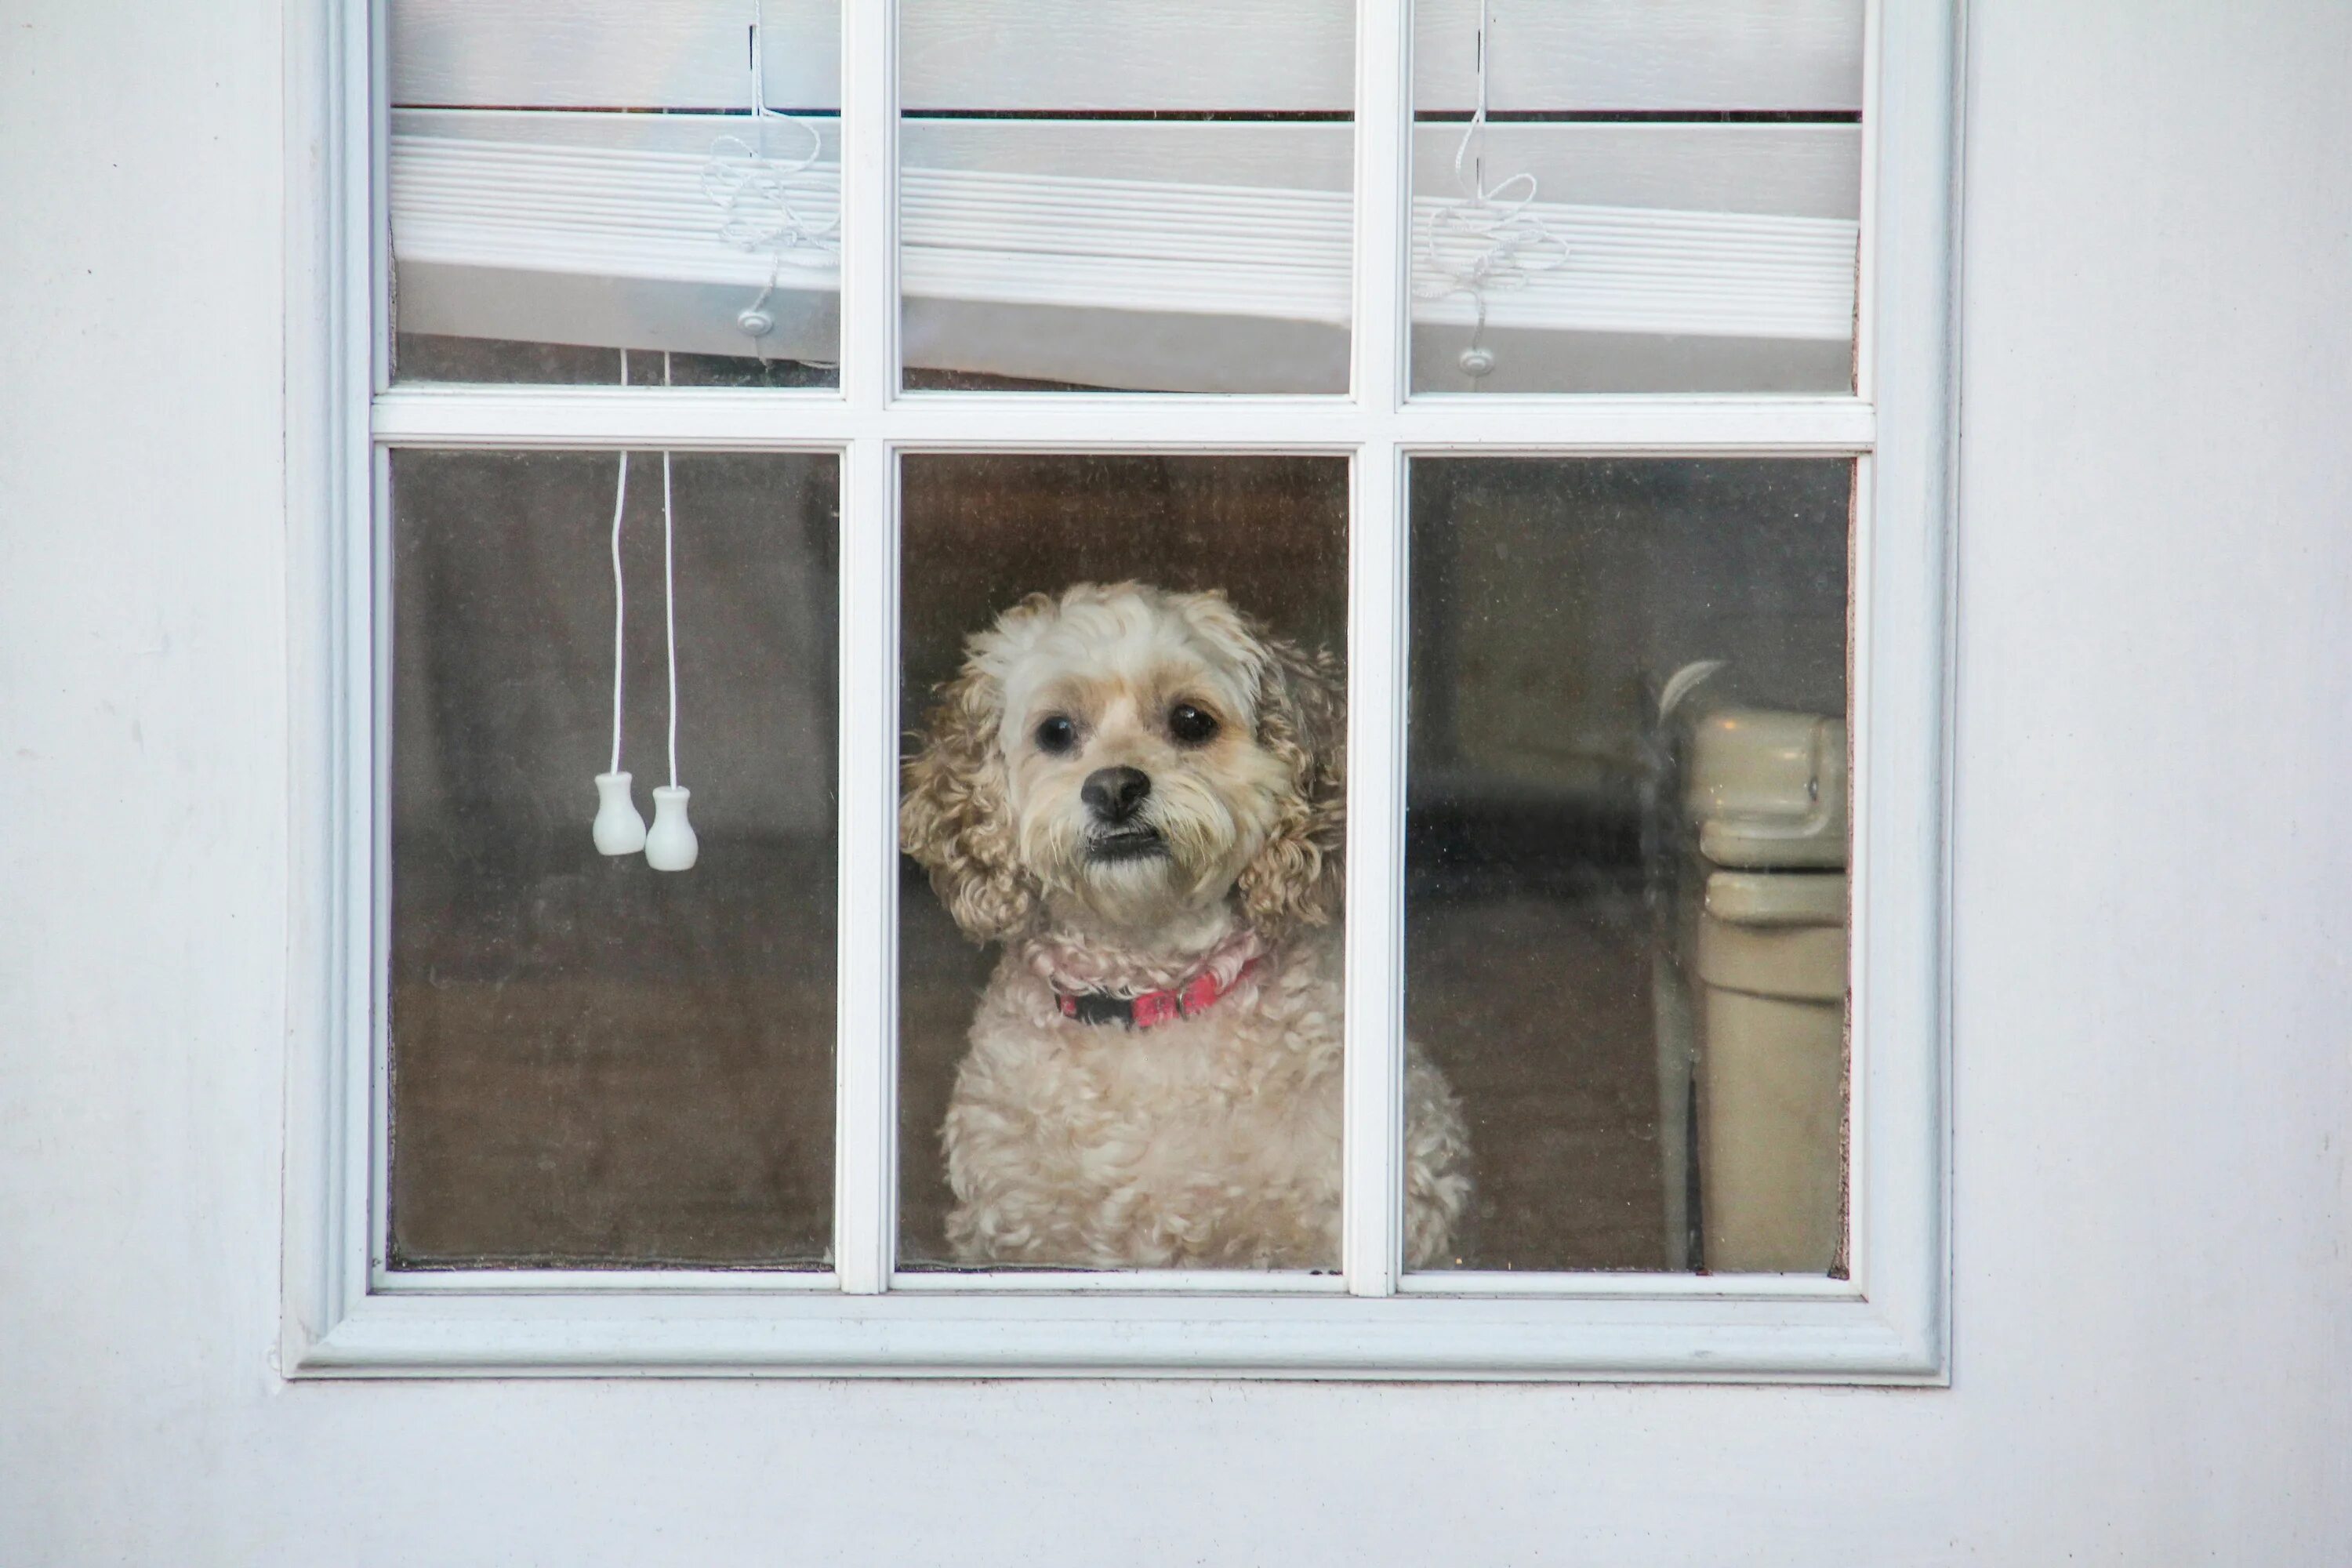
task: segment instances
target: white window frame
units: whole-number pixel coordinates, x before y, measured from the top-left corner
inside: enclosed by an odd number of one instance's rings
[[[842,373],[839,391],[387,386],[382,16],[363,0],[310,0],[289,8],[289,481],[293,539],[289,1059],[281,1367],[296,1376],[514,1374],[1246,1375],[1431,1379],[1585,1378],[1940,1384],[1947,1365],[1946,903],[1958,0],[1872,0],[1865,17],[1861,285],[1854,395],[1406,397],[1409,0],[1358,0],[1354,386],[1344,397],[898,394],[895,0],[844,0]],[[393,448],[610,449],[621,447],[841,454],[838,1073],[834,1272],[387,1271],[382,1264],[386,593],[384,454]],[[1222,1273],[914,1277],[895,1271],[898,454],[929,449],[1341,454],[1351,460],[1345,1201],[1342,1274],[1262,1279]],[[1400,1227],[1406,460],[1421,456],[1835,456],[1854,458],[1851,1194],[1847,1277],[1403,1273]]]

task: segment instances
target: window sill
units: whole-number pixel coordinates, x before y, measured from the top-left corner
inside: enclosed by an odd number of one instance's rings
[[[1230,1376],[1360,1380],[1649,1380],[1939,1384],[1946,1381],[1939,1334],[1926,1317],[1904,1321],[1838,1280],[1755,1278],[1551,1276],[1578,1297],[1408,1295],[1379,1299],[1303,1294],[918,1292],[850,1298],[822,1290],[722,1289],[377,1293],[362,1299],[327,1332],[288,1346],[289,1377],[583,1375],[620,1376],[786,1375],[923,1377]]]

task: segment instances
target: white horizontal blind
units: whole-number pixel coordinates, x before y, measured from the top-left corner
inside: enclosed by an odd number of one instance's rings
[[[904,288],[921,309],[911,362],[1095,384],[1144,375],[1163,390],[1249,391],[1249,368],[1268,365],[1267,323],[1293,324],[1286,354],[1329,361],[1328,384],[1343,380],[1350,279],[1349,127],[1317,123],[1161,124],[966,121],[910,126],[902,190]],[[832,252],[812,247],[774,259],[728,243],[702,178],[714,142],[745,130],[730,117],[405,111],[394,119],[391,188],[404,331],[831,360],[838,272]],[[1603,198],[1540,202],[1536,208],[1576,261],[1492,298],[1487,315],[1497,333],[1524,333],[1510,360],[1536,384],[1591,362],[1591,349],[1561,334],[1620,334],[1844,343],[1853,323],[1858,130],[1845,125],[1623,126],[1573,123],[1508,126],[1496,151],[1555,191]],[[793,177],[794,205],[822,229],[839,213],[838,153],[829,127],[770,131],[796,150],[813,133],[824,160]],[[1416,186],[1445,190],[1455,132],[1434,126],[1415,137]],[[757,344],[740,335],[735,318],[774,273],[776,330]],[[1086,330],[1058,332],[1034,313],[1009,333],[1003,306],[1092,312]],[[1466,323],[1472,303],[1459,295],[1414,300],[1417,323]],[[1741,384],[1685,349],[1692,390]],[[1159,342],[1160,363],[1139,366],[1132,343]],[[1104,333],[1102,311],[1129,318],[1138,331]],[[1416,234],[1440,200],[1425,195],[1414,206]]]
[[[1294,318],[1344,325],[1348,318],[1350,205],[1348,192],[908,168],[901,184],[906,289],[912,295],[1095,308]],[[705,159],[695,154],[591,150],[426,135],[394,139],[394,227],[403,262],[763,286],[770,262],[723,242],[698,182]],[[1580,260],[1495,300],[1488,317],[1503,326],[1843,340],[1851,332],[1855,222],[1845,219],[1543,202],[1530,207]],[[829,224],[838,209],[838,164],[825,162],[800,175],[813,213]],[[838,287],[829,252],[786,270],[814,287]],[[1428,307],[1443,319],[1469,319],[1467,300],[1449,298]],[[1416,202],[1416,226],[1442,204],[1427,195]]]
[[[976,0],[907,0],[901,9],[902,105],[910,110],[1203,110],[1346,113],[1353,103],[1353,6],[1345,0],[1034,0],[1014,7]],[[1513,46],[1495,62],[1492,104],[1495,110],[1856,110],[1861,101],[1862,0],[1533,0],[1496,12]],[[581,0],[557,14],[525,0],[392,0],[393,104],[404,106],[748,109],[746,32],[755,0]],[[772,42],[763,52],[769,104],[824,110],[837,106],[838,6],[830,0],[760,0]],[[1416,110],[1462,112],[1471,108],[1477,0],[1423,0],[1414,16]],[[1247,36],[1247,50],[1204,50],[1202,39]]]
[[[909,121],[903,132],[907,363],[924,368],[1177,392],[1333,390],[1346,383],[1349,172],[1358,24],[1351,0],[1167,5],[1164,0],[904,0],[896,44],[901,109],[1011,116]],[[1544,197],[1533,211],[1576,261],[1485,300],[1503,373],[1483,390],[1827,392],[1848,384],[1860,133],[1847,118],[1861,103],[1861,0],[1610,0],[1538,5],[1493,12],[1492,110],[1667,116],[1666,123],[1507,123],[1488,132],[1495,165],[1533,177]],[[774,328],[752,341],[735,323],[770,260],[719,243],[698,163],[728,124],[690,111],[748,110],[756,59],[768,104],[810,111],[770,138],[834,137],[840,19],[833,0],[594,0],[560,23],[510,0],[390,0],[394,103],[415,106],[399,116],[391,194],[404,331],[831,362],[837,353],[835,284],[821,251],[789,258],[762,309]],[[1460,113],[1474,102],[1479,0],[1422,0],[1409,16],[1413,113]],[[1436,367],[1478,306],[1416,279],[1412,318]],[[1417,223],[1453,191],[1451,127],[1434,122],[1413,138]],[[800,177],[810,212],[837,210],[838,174],[820,165]],[[1673,123],[1727,110],[1815,117],[1806,123]],[[1105,121],[1084,116],[1142,112],[1240,116],[1207,124]]]

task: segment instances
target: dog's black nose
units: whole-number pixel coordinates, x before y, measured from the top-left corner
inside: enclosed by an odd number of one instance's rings
[[[1133,816],[1150,792],[1150,780],[1147,774],[1130,765],[1100,769],[1087,776],[1081,789],[1081,799],[1098,818],[1109,823],[1121,823]]]

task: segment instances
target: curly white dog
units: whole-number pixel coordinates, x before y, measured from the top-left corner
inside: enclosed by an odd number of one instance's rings
[[[954,1206],[949,1237],[965,1262],[1092,1267],[1336,1268],[1339,1261],[1342,995],[1337,937],[1344,814],[1344,690],[1335,660],[1266,636],[1218,594],[1178,594],[1128,583],[1032,596],[975,637],[905,770],[901,839],[968,936],[1006,944],[976,1016],[943,1132]],[[1469,1196],[1466,1139],[1459,1102],[1415,1048],[1407,1067],[1406,1255],[1415,1264],[1440,1258]]]

